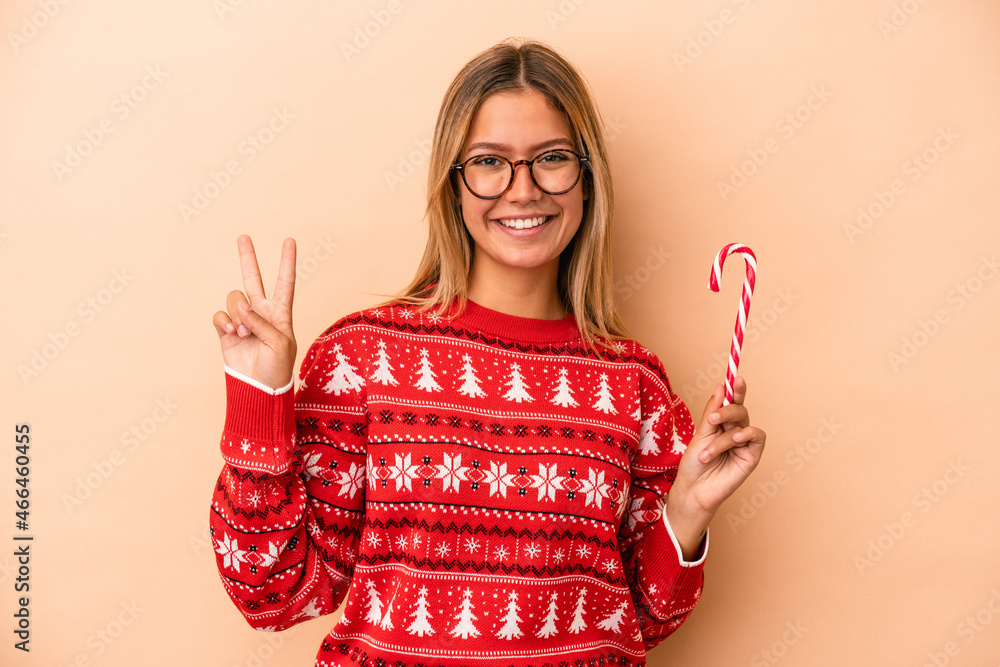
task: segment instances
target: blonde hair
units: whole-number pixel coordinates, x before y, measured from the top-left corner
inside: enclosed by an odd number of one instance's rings
[[[415,276],[407,287],[379,306],[399,301],[418,305],[422,312],[433,308],[441,315],[456,298],[460,298],[459,312],[466,306],[474,243],[463,221],[452,167],[461,152],[478,107],[488,96],[502,91],[533,90],[544,94],[556,109],[564,113],[574,133],[578,151],[589,153],[589,167],[584,170],[581,186],[590,189],[581,225],[560,258],[557,289],[563,306],[574,316],[586,346],[601,345],[617,356],[618,349],[606,341],[630,337],[614,305],[611,236],[613,209],[613,187],[601,118],[584,80],[568,62],[547,45],[534,41],[506,40],[477,55],[461,69],[446,92],[437,119],[429,161],[427,219],[430,228],[427,244]]]

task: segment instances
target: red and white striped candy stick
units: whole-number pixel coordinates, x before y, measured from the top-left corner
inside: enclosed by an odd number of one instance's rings
[[[713,292],[720,292],[719,282],[721,278],[723,261],[731,254],[737,253],[743,255],[746,263],[746,274],[730,354],[727,372],[724,405],[731,404],[733,396],[733,383],[738,368],[746,323],[756,277],[756,257],[750,248],[742,244],[732,243],[722,248],[715,258],[708,286]]]

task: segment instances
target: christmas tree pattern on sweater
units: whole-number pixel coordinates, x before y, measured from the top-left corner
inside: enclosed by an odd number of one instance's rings
[[[221,447],[226,462],[213,498],[212,529],[222,581],[235,603],[254,627],[280,629],[335,610],[347,594],[343,617],[321,646],[316,664],[467,664],[472,655],[539,665],[590,659],[644,665],[644,652],[670,634],[687,617],[701,592],[701,565],[683,566],[661,518],[662,502],[694,425],[686,408],[672,392],[657,357],[633,341],[617,341],[619,357],[584,349],[578,335],[549,323],[521,337],[483,322],[485,310],[470,302],[471,314],[452,319],[428,315],[403,304],[354,314],[337,321],[309,348],[302,366],[298,394],[271,396],[227,375],[229,406]],[[522,320],[502,315],[501,325]]]

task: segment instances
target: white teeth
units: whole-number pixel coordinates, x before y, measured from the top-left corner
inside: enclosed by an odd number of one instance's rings
[[[510,219],[498,220],[501,224],[507,227],[519,229],[526,229],[535,227],[542,224],[547,220],[547,216],[543,216],[541,217],[523,219]]]

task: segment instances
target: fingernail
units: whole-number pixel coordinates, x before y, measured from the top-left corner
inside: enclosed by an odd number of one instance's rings
[[[250,332],[249,331],[246,327],[245,325],[241,324],[239,327],[239,335],[244,337],[248,336]]]
[[[230,322],[226,324],[224,328],[229,333],[234,333],[235,329],[234,325]]]
[[[703,463],[707,463],[709,461],[710,457],[709,453],[706,449],[706,451],[702,451],[699,455],[699,461]]]

